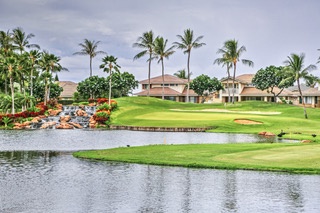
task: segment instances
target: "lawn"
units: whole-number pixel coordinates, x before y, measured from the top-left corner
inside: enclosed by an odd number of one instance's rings
[[[139,126],[164,127],[210,127],[212,132],[249,133],[257,134],[262,131],[272,132],[278,134],[282,130],[287,133],[284,137],[300,139],[309,139],[316,140],[310,135],[315,134],[320,136],[320,109],[307,108],[309,119],[305,119],[303,113],[303,109],[300,107],[284,104],[270,103],[258,101],[254,101],[242,102],[234,104],[204,104],[182,103],[170,101],[166,101],[154,98],[138,97],[127,97],[117,99],[119,107],[117,111],[112,114],[112,125]],[[260,122],[262,124],[250,125],[245,125],[233,122],[237,119],[245,119]]]
[[[271,171],[310,174],[320,174],[320,144],[316,143],[310,144],[293,143],[287,144],[262,144],[204,144],[182,145],[155,145],[136,147],[127,147],[104,150],[92,151],[82,151],[74,153],[75,157],[90,159],[110,161],[118,161],[132,163],[173,166],[178,166],[200,168],[229,169],[243,169],[248,170]]]

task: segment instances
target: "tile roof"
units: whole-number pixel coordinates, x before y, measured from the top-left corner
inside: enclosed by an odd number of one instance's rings
[[[267,90],[262,91],[254,87],[245,87],[242,91],[240,95],[243,96],[273,96],[273,94],[272,93],[268,93]],[[293,95],[291,94],[293,93],[286,89],[284,89],[279,96],[288,96]],[[277,94],[280,90],[279,88],[274,88],[274,92]]]
[[[164,82],[167,84],[185,84],[189,81],[186,79],[182,79],[172,75],[166,74],[164,76]],[[156,76],[158,77],[154,77],[150,79],[150,83],[153,84],[162,84],[162,76]],[[143,80],[138,83],[142,84],[148,84],[148,79],[144,80]]]
[[[74,82],[70,81],[59,81],[59,86],[63,88],[63,90],[60,96],[60,98],[72,98],[74,93],[78,90],[77,89],[78,84]]]

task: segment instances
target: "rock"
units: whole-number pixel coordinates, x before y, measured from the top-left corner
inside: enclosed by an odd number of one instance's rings
[[[266,133],[264,130],[263,132],[259,132],[258,135],[265,135]]]
[[[266,132],[264,136],[275,136],[275,134],[271,132]]]
[[[56,128],[57,129],[73,129],[74,127],[74,126],[68,123],[61,123],[57,125]]]
[[[41,120],[41,118],[39,117],[34,117],[31,121],[31,123],[39,123]]]
[[[75,114],[78,116],[88,116],[88,115],[84,110],[80,109],[76,110]]]
[[[40,129],[54,128],[53,127],[54,125],[55,127],[56,123],[55,121],[50,121],[52,122],[47,122],[41,125]]]
[[[78,129],[82,129],[83,127],[78,123],[72,122],[68,123],[74,126],[74,127]]]
[[[49,116],[57,116],[61,111],[62,113],[62,109],[52,110],[54,109],[50,109],[48,110]]]
[[[71,120],[71,116],[69,115],[65,115],[67,116],[60,116],[60,122],[62,123],[66,123],[70,121]]]
[[[311,140],[303,140],[300,142],[305,143],[311,143],[313,141]]]

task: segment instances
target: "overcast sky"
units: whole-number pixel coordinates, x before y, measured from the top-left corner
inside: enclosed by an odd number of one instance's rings
[[[80,51],[79,45],[85,38],[101,42],[97,48],[117,57],[122,72],[126,71],[135,75],[137,80],[147,79],[148,68],[147,57],[133,61],[133,57],[141,50],[131,47],[141,34],[152,29],[155,35],[160,35],[167,39],[170,45],[177,40],[177,34],[182,35],[184,30],[189,28],[193,30],[196,37],[203,35],[202,42],[207,44],[199,49],[194,49],[191,54],[190,70],[193,74],[192,78],[204,74],[220,78],[226,76],[226,69],[212,63],[218,57],[216,53],[226,40],[235,39],[248,50],[242,54],[242,58],[252,60],[255,64],[253,68],[239,65],[236,74],[254,73],[261,68],[271,65],[281,66],[291,53],[306,53],[306,65],[315,64],[320,55],[320,22],[320,0],[164,0],[160,1],[150,0],[65,0],[0,0],[0,29],[5,31],[20,27],[27,33],[32,33],[36,36],[29,43],[35,43],[40,45],[42,49],[61,57],[61,65],[68,68],[69,72],[63,72],[59,73],[60,80],[81,81],[89,76],[89,56],[73,56],[74,52]],[[177,50],[169,59],[165,61],[165,73],[172,74],[182,69],[186,69],[187,57],[181,50]],[[106,76],[99,68],[103,55],[98,55],[93,62],[93,75]],[[152,65],[152,76],[161,75],[161,65],[154,61]]]

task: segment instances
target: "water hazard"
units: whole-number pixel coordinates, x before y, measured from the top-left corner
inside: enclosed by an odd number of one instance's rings
[[[150,144],[208,143],[218,143],[243,142],[254,139],[252,135],[234,135],[210,133],[184,133],[146,132],[116,131],[52,130],[38,130],[34,131],[1,131],[0,138],[0,206],[0,212],[87,212],[254,212],[319,212],[320,190],[317,186],[320,184],[320,175],[296,175],[268,172],[191,169],[175,167],[167,167],[91,161],[73,158],[71,154],[73,150],[110,148],[129,145],[134,146]]]

